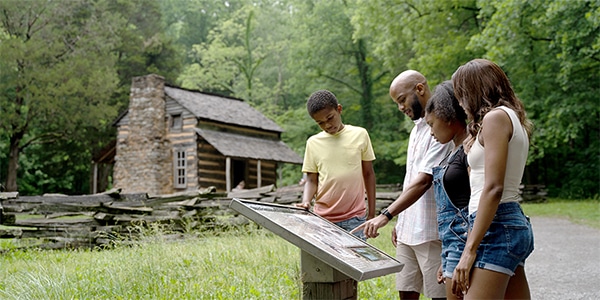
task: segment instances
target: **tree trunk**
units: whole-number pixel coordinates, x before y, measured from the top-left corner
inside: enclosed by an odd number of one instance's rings
[[[6,181],[6,192],[14,192],[18,191],[17,181],[17,177],[18,163],[20,151],[19,145],[22,139],[23,133],[17,133],[10,137],[9,157],[8,164],[7,176]]]
[[[366,41],[360,38],[357,42],[357,48],[355,54],[355,60],[359,73],[359,77],[361,84],[361,97],[360,101],[361,107],[361,113],[363,125],[370,132],[374,123],[372,112],[373,102],[373,96],[372,92],[373,86],[373,81],[370,67],[367,61],[367,51]]]

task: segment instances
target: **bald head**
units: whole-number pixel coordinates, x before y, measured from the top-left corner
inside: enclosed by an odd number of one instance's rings
[[[407,70],[397,75],[390,85],[389,93],[394,102],[398,105],[398,109],[414,120],[416,120],[424,116],[424,109],[430,97],[430,91],[425,77],[420,72],[413,70]]]
[[[413,70],[406,70],[395,77],[390,86],[390,96],[394,99],[397,94],[402,91],[407,91],[415,88],[417,84],[421,83],[423,84],[427,84],[427,81],[424,75],[417,71]]]

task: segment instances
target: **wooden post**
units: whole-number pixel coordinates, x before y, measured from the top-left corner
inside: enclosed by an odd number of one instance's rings
[[[98,183],[98,164],[99,163],[95,162],[93,164],[93,175],[92,190],[92,194],[96,194],[97,193]]]
[[[357,299],[358,290],[357,285],[357,281],[347,276],[301,249],[301,267],[303,286],[303,300],[328,299]]]
[[[259,189],[262,185],[262,175],[261,164],[261,160],[257,160],[257,186]]]
[[[226,183],[226,190],[227,192],[231,192],[232,187],[231,178],[231,159],[230,157],[226,157],[225,171]]]

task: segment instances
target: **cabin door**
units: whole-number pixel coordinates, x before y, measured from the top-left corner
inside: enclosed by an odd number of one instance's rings
[[[248,175],[248,164],[246,160],[241,160],[233,159],[232,162],[232,182],[234,186],[234,188],[236,187],[240,188],[240,182],[244,181],[243,187],[242,185],[241,188],[249,188]]]

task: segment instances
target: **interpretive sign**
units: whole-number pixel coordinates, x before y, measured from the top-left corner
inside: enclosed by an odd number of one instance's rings
[[[250,201],[234,198],[229,207],[295,245],[311,256],[323,262],[351,278],[357,281],[361,281],[401,271],[404,265],[385,253],[323,218],[307,210],[296,207]]]

